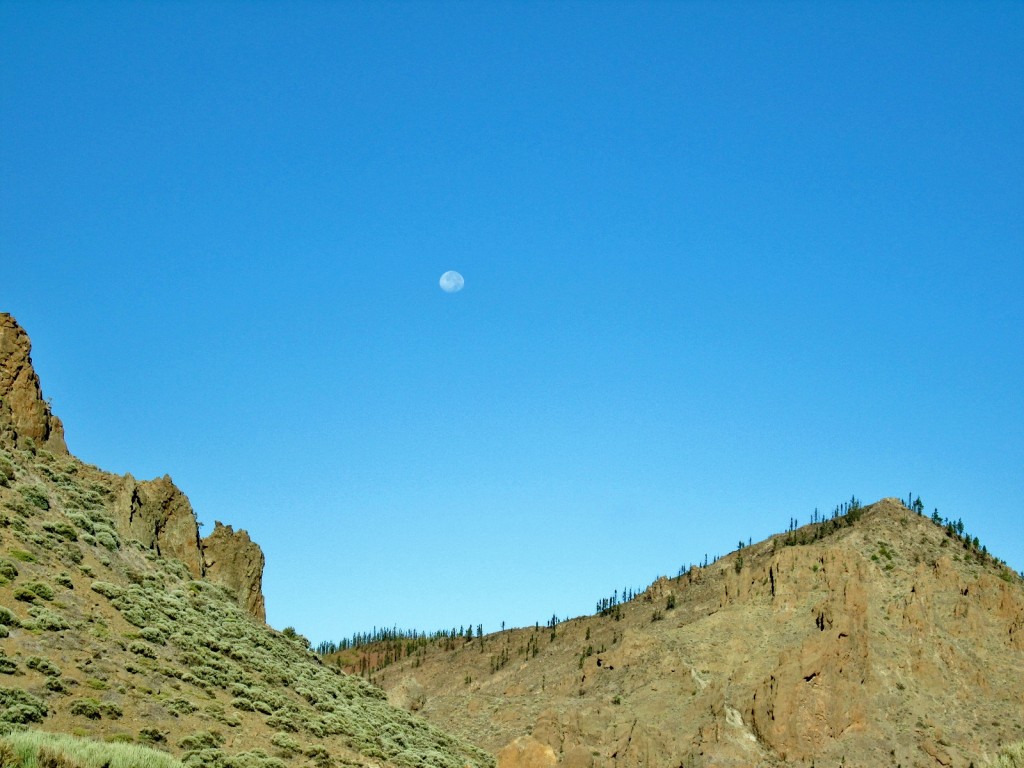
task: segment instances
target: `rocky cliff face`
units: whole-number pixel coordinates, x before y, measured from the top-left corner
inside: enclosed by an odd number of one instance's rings
[[[129,473],[124,478],[114,506],[115,520],[124,537],[138,540],[145,546],[162,555],[174,557],[185,563],[193,577],[198,579],[204,577],[204,564],[197,521],[188,499],[174,484],[169,476],[149,481],[138,482]]]
[[[853,516],[807,526],[769,538],[681,576],[656,580],[643,594],[606,615],[582,617],[558,624],[556,629],[530,628],[428,647],[373,674],[388,691],[413,685],[421,692],[417,710],[437,722],[445,722],[498,755],[500,768],[561,765],[583,768],[648,768],[655,766],[899,765],[962,768],[981,764],[1001,746],[1024,739],[1024,583],[1018,575],[948,529],[912,512],[895,499],[884,499]]]
[[[201,540],[196,516],[187,497],[168,476],[140,482],[129,474],[122,478],[110,477],[115,488],[111,512],[118,530],[123,538],[136,541],[163,556],[173,557],[184,563],[194,579],[204,578],[227,588],[254,617],[265,622],[265,610],[262,589],[263,553],[246,533],[217,523],[211,536]],[[32,445],[58,455],[68,455],[61,423],[43,398],[40,383],[30,357],[31,344],[26,333],[9,314],[0,313],[0,442],[23,449]]]
[[[246,530],[234,531],[230,525],[222,525],[218,520],[211,535],[201,540],[206,578],[227,588],[250,614],[265,622],[265,605],[262,590],[262,574],[265,562],[264,556],[259,546],[251,541]]]
[[[43,398],[40,383],[31,361],[31,343],[27,335],[10,314],[0,312],[0,434],[6,441],[23,448],[31,443],[55,453],[63,454],[67,453],[62,423],[51,411],[49,404]]]

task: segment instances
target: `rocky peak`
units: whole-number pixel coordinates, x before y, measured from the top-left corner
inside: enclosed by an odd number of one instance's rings
[[[129,473],[122,478],[110,475],[114,487],[112,511],[115,524],[124,538],[138,541],[162,556],[175,558],[183,562],[193,578],[207,580],[225,587],[254,618],[265,621],[265,610],[262,589],[263,554],[258,545],[251,541],[247,533],[217,523],[211,536],[201,540],[197,518],[187,497],[167,475],[153,480],[138,481]],[[68,455],[61,421],[52,414],[49,404],[43,399],[40,383],[30,357],[31,345],[27,334],[10,314],[0,312],[0,440],[22,450],[34,444],[55,454]]]
[[[265,622],[265,606],[262,591],[262,574],[265,562],[261,548],[251,540],[245,530],[234,531],[231,526],[215,521],[214,531],[201,541],[203,561],[206,578],[223,586],[236,596],[239,603],[252,615]]]
[[[43,398],[39,379],[32,365],[31,354],[31,343],[27,334],[9,313],[0,313],[0,436],[20,447],[25,447],[29,441],[54,453],[67,454],[62,422],[53,415],[50,406]]]
[[[147,481],[138,482],[129,473],[124,479],[114,505],[115,519],[120,530],[126,537],[137,540],[160,555],[174,557],[185,563],[194,578],[203,578],[204,566],[196,516],[186,496],[173,482],[169,476]]]

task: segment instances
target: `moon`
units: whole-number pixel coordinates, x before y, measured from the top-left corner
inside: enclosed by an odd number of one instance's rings
[[[465,281],[462,275],[458,271],[450,270],[442,274],[439,281],[439,284],[442,290],[447,293],[454,293],[460,291],[464,286]]]

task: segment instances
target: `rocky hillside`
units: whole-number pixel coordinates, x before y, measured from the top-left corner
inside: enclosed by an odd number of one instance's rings
[[[218,523],[209,537],[201,538],[190,502],[168,477],[145,481],[109,474],[68,454],[60,421],[50,412],[31,364],[29,338],[9,315],[0,314],[0,729],[25,726],[107,740],[155,746],[182,758],[186,765],[242,768],[297,766],[490,766],[493,758],[419,718],[389,705],[380,689],[323,664],[295,632],[278,633],[265,625],[261,586],[263,554],[246,533]]]
[[[629,602],[608,606],[603,614],[467,640],[447,638],[425,643],[384,643],[347,652],[330,660],[370,668],[391,699],[439,723],[452,723],[464,737],[497,754],[502,768],[566,765],[575,768],[632,768],[660,766],[979,766],[1000,747],[1024,739],[1024,593],[1021,577],[989,556],[953,526],[943,526],[908,509],[896,499],[885,499],[864,509],[781,534],[674,578],[662,578]]]

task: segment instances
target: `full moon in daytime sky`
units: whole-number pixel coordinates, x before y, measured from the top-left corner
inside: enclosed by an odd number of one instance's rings
[[[460,291],[464,286],[464,278],[459,272],[452,270],[445,272],[440,278],[439,283],[442,290],[448,293],[454,293]]]

